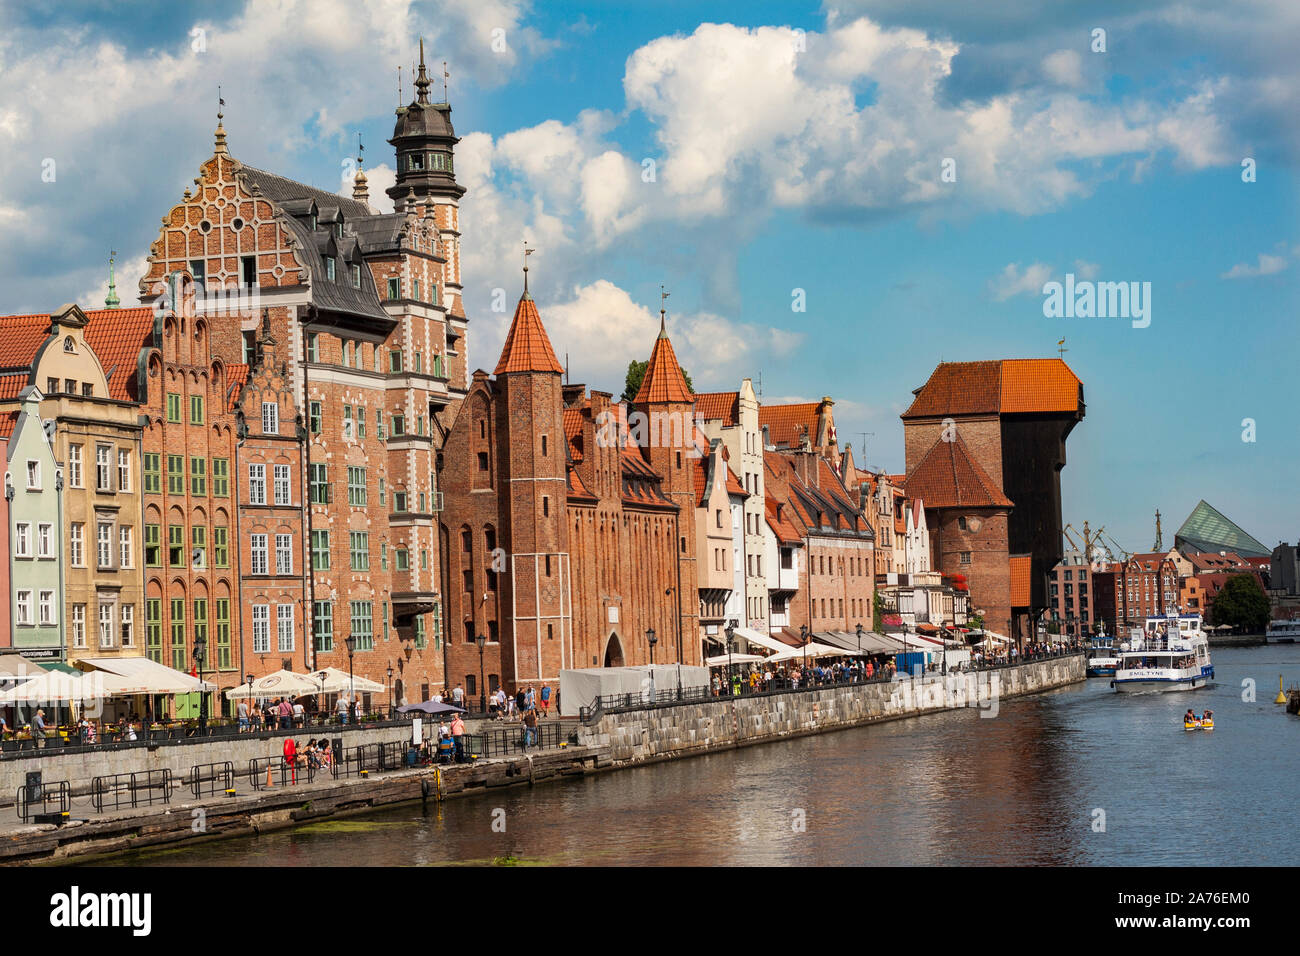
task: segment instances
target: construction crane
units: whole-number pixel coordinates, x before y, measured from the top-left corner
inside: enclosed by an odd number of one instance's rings
[[[1108,538],[1103,525],[1094,532],[1090,530],[1089,522],[1085,520],[1082,533],[1071,524],[1067,524],[1063,531],[1063,535],[1073,549],[1081,552],[1088,563],[1092,564],[1100,552],[1105,552],[1108,558],[1113,561],[1116,550],[1124,555],[1124,560],[1128,559],[1128,552],[1118,546],[1114,539],[1109,538],[1114,549],[1106,544],[1103,540],[1103,535]],[[1070,534],[1071,530],[1083,540],[1082,549]]]

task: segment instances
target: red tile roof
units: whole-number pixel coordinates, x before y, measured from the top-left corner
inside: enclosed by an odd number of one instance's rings
[[[499,360],[494,375],[519,372],[548,372],[563,373],[563,368],[558,361],[541,321],[535,302],[527,292],[520,299]]]
[[[1059,359],[1014,359],[991,361],[941,363],[917,392],[913,404],[903,413],[902,418],[1009,413],[1077,413],[1081,400],[1081,382],[1063,361]]]
[[[929,508],[970,507],[1011,508],[1013,504],[1001,491],[996,483],[971,456],[963,440],[959,435],[955,441],[936,441],[908,477],[907,482],[911,496],[923,498]]]
[[[37,349],[48,337],[51,325],[50,314],[26,314],[0,317],[0,369],[15,370],[30,370]]]
[[[1009,557],[1010,569],[1010,605],[1014,608],[1027,608],[1031,606],[1031,579],[1032,559],[1030,555],[1018,555]]]
[[[21,411],[15,410],[0,414],[0,437],[7,440],[12,434]]]
[[[639,390],[634,400],[636,404],[691,403],[692,397],[666,332],[661,329],[653,349]]]
[[[248,364],[233,364],[226,366],[227,377],[230,383],[227,395],[227,411],[233,411],[239,402],[240,393],[248,378],[249,368]]]
[[[574,463],[582,462],[584,456],[584,450],[582,446],[582,436],[584,416],[582,408],[568,407],[563,410],[563,428],[569,448],[570,457]]]
[[[738,392],[727,392],[695,393],[695,413],[698,419],[705,420],[720,420],[726,425],[730,426],[738,423]]]
[[[154,323],[154,314],[151,308],[125,308],[85,311],[88,323],[84,331],[85,339],[95,352],[109,380],[109,396],[120,401],[138,401],[137,383],[139,355],[151,337]]]
[[[789,545],[796,545],[801,543],[802,539],[799,533],[787,516],[789,509],[788,505],[780,509],[781,513],[778,518],[778,502],[768,495],[765,499],[765,508],[767,525],[771,528],[779,543]]]
[[[0,375],[0,400],[17,398],[22,389],[27,386],[30,372],[17,372],[12,374]]]
[[[820,402],[786,405],[761,405],[759,409],[759,422],[760,428],[767,426],[771,444],[798,448],[805,433],[811,443],[816,444],[818,427],[817,412]]]

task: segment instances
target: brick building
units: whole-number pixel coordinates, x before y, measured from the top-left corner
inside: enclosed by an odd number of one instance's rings
[[[1080,551],[1071,550],[1067,552],[1053,569],[1049,586],[1050,605],[1048,617],[1057,627],[1057,634],[1074,637],[1085,637],[1093,632],[1094,614],[1096,608],[1091,567]]]
[[[395,213],[378,215],[370,206],[365,173],[359,172],[349,199],[243,164],[231,155],[219,117],[213,156],[201,165],[198,179],[166,217],[139,288],[146,304],[175,294],[177,272],[195,292],[194,316],[207,319],[214,362],[255,366],[263,327],[276,344],[285,387],[306,427],[307,519],[291,531],[295,573],[309,577],[264,606],[294,607],[290,600],[307,600],[320,633],[291,653],[309,668],[351,666],[345,639],[354,638],[356,673],[384,683],[392,666],[404,697],[415,698],[443,682],[435,459],[467,385],[464,347],[466,319],[461,298],[458,203],[465,190],[455,182],[450,105],[429,100],[429,83],[422,56],[414,101],[398,109],[392,144],[396,151]],[[281,667],[284,653],[253,654],[251,627],[243,627],[243,654],[251,672]],[[329,552],[329,569],[311,570],[309,529]],[[299,604],[291,627],[300,631],[307,607]],[[280,418],[289,439],[297,422]],[[239,480],[243,489],[250,477],[245,460]]]
[[[936,569],[948,574],[967,573],[973,606],[987,611],[987,626],[1021,641],[1033,634],[1033,622],[1048,606],[1048,572],[1062,559],[1060,473],[1065,464],[1065,440],[1085,413],[1082,383],[1060,359],[1030,359],[939,364],[903,414],[908,492],[925,500]],[[1012,594],[1011,555],[1023,555],[1029,558],[1028,587]],[[915,482],[917,470],[923,470],[923,482]]]
[[[1134,554],[1116,565],[1115,591],[1116,595],[1116,617],[1119,625],[1126,628],[1141,627],[1148,616],[1160,616],[1179,611],[1180,581],[1184,575],[1178,561],[1183,559],[1176,549],[1169,552],[1155,552]]]

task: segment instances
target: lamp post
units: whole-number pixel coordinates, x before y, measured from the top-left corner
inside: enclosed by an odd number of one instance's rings
[[[393,697],[392,680],[394,671],[390,663],[387,668],[386,672],[388,688],[390,719],[393,706]]]
[[[321,688],[318,700],[317,710],[317,714],[322,726],[326,723],[327,716],[323,711],[325,703],[324,699],[325,695],[324,687],[327,674],[323,669],[315,675],[319,683]]]
[[[864,626],[859,622],[856,626],[856,635],[858,642],[858,657],[857,666],[861,668],[862,646],[862,639],[864,632]]]
[[[655,631],[652,627],[646,630],[646,636],[649,648],[650,660],[651,667],[650,672],[650,688],[651,704],[656,701],[654,677],[654,654],[657,641]]]
[[[807,682],[807,647],[810,640],[810,633],[807,625],[800,625],[801,644],[803,651],[803,669],[801,674],[806,686]]]
[[[206,638],[200,634],[194,638],[194,648],[193,652],[200,686],[203,682],[203,665],[205,660],[206,646]],[[201,685],[200,692],[198,727],[200,736],[206,736],[207,720],[207,700]]]
[[[484,634],[480,633],[474,638],[480,652],[480,673],[479,678],[480,700],[480,713],[486,714],[486,699],[484,677],[484,655],[487,638]]]
[[[734,620],[730,620],[724,630],[726,641],[726,647],[728,655],[728,668],[727,691],[729,695],[733,695],[733,669],[732,652],[734,640]]]
[[[350,634],[344,641],[348,653],[349,669],[349,694],[350,696],[348,708],[355,714],[355,685],[353,669],[353,661],[356,645],[356,637]]]

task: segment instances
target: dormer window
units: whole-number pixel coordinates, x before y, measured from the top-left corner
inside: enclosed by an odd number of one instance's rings
[[[310,229],[314,231],[318,228],[318,215],[314,212],[309,216]]]
[[[71,336],[66,336],[63,347],[65,352],[72,353],[76,351],[74,338]]]
[[[343,225],[342,221],[339,221],[334,224],[334,233],[335,237],[339,238],[343,238]]]
[[[361,267],[354,263],[351,267],[351,275],[352,285],[356,288],[361,288]]]
[[[332,281],[336,279],[336,261],[334,257],[330,256],[324,257],[326,274],[327,278]]]

